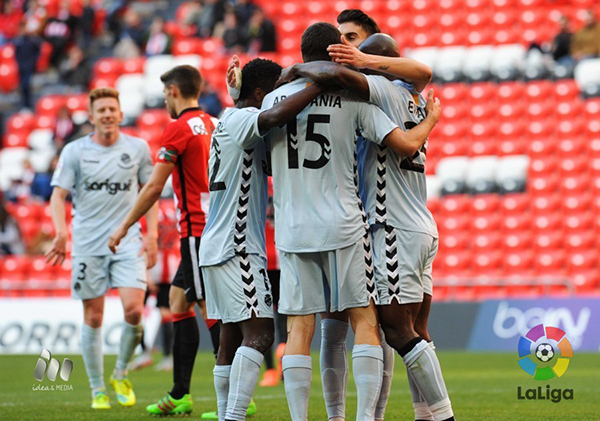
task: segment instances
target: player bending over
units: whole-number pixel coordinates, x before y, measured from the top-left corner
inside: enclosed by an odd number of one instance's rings
[[[205,211],[208,199],[208,173],[207,169],[211,135],[214,128],[213,119],[198,107],[198,99],[200,94],[201,76],[196,68],[182,64],[161,75],[161,80],[164,85],[165,103],[168,112],[175,121],[167,125],[163,134],[158,159],[148,183],[141,191],[135,204],[126,217],[120,218],[121,224],[110,237],[109,246],[114,253],[131,226],[151,207],[157,202],[169,175],[173,174],[173,186],[178,217],[178,228],[181,239],[181,261],[172,283],[169,294],[169,304],[173,319],[174,330],[173,347],[173,389],[157,403],[147,407],[148,413],[160,415],[188,414],[192,412],[193,402],[190,392],[190,383],[200,339],[194,309],[196,303],[204,309],[204,288],[199,266],[198,251],[200,240],[205,224]],[[216,353],[219,324],[214,321],[207,320]]]
[[[281,253],[281,285],[280,312],[288,315],[288,340],[283,361],[285,387],[292,420],[306,420],[312,368],[310,353],[310,344],[315,330],[315,314],[329,310],[333,312],[349,310],[349,317],[355,333],[355,344],[353,352],[354,372],[358,395],[357,420],[373,420],[382,379],[383,357],[379,336],[379,325],[374,304],[376,294],[371,257],[371,245],[361,201],[358,195],[358,183],[356,171],[356,130],[377,142],[388,146],[402,156],[412,156],[424,143],[430,131],[420,128],[404,133],[378,108],[341,92],[321,95],[285,126],[272,129],[268,136],[272,146],[276,239],[276,244]],[[329,23],[317,23],[307,28],[302,37],[301,48],[304,62],[328,60],[327,46],[341,42],[341,33]],[[262,109],[268,109],[284,98],[304,88],[309,80],[299,79],[274,91],[265,98]]]
[[[274,338],[272,291],[267,274],[265,232],[268,186],[267,179],[269,166],[268,147],[263,138],[270,129],[284,124],[292,119],[322,92],[321,88],[314,84],[282,101],[266,111],[259,110],[266,94],[271,92],[281,72],[281,66],[269,60],[254,59],[243,67],[241,92],[235,107],[226,110],[213,134],[209,164],[210,172],[210,211],[200,250],[200,260],[206,287],[207,316],[221,321],[220,344],[214,374],[219,420],[236,420],[243,421],[257,382],[264,354],[272,345]]]
[[[388,149],[362,140],[361,194],[365,202],[373,237],[373,249],[375,264],[375,275],[380,301],[378,309],[381,323],[387,342],[400,353],[406,363],[416,419],[452,420],[453,416],[450,402],[443,380],[440,367],[426,328],[432,293],[431,266],[437,251],[438,236],[436,224],[426,205],[426,183],[424,169],[426,154],[426,144],[410,157],[400,157]],[[426,107],[424,99],[409,85],[397,80],[393,82],[382,76],[366,76],[332,63],[295,65],[288,73],[288,78],[295,74],[309,77],[318,82],[347,88],[380,107],[396,122],[408,130],[427,121],[431,112],[431,90]],[[362,43],[359,49],[364,53],[393,57],[399,57],[398,46],[392,38],[383,34],[375,34]],[[337,350],[345,338],[338,338],[338,344],[330,346],[331,350]],[[384,404],[380,409],[377,419],[383,419]],[[334,342],[336,338],[329,334],[326,342]],[[343,365],[338,362],[336,369],[343,373]],[[382,389],[382,395],[389,396],[389,389]],[[418,319],[424,322],[415,327]]]
[[[135,405],[136,398],[127,375],[127,365],[141,339],[143,328],[141,322],[144,296],[147,285],[146,270],[155,264],[157,252],[157,205],[146,209],[148,232],[143,245],[140,224],[136,224],[123,240],[123,245],[117,254],[112,254],[107,246],[109,235],[132,207],[138,194],[138,186],[148,183],[152,169],[152,161],[147,141],[120,133],[119,126],[123,118],[120,107],[118,91],[110,88],[100,88],[90,92],[89,118],[94,127],[94,132],[65,146],[62,152],[51,183],[54,188],[50,202],[56,236],[46,256],[49,262],[61,264],[65,260],[68,234],[65,218],[65,199],[71,191],[75,211],[73,217],[72,296],[83,301],[84,321],[81,332],[82,354],[92,393],[92,409],[109,409],[110,405],[103,378],[103,362],[101,329],[104,309],[104,297],[109,287],[118,289],[124,312],[125,324],[121,336],[117,361],[110,382],[116,393],[118,402],[123,406]],[[145,249],[146,260],[142,257]]]

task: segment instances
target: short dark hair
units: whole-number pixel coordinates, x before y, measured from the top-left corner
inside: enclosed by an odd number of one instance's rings
[[[372,35],[376,33],[380,33],[381,31],[378,25],[375,20],[361,10],[357,9],[346,9],[339,14],[337,18],[338,24],[349,23],[347,22],[353,23],[365,30],[367,33],[367,35]]]
[[[251,96],[255,89],[258,88],[262,89],[266,93],[271,92],[282,71],[282,67],[278,64],[270,60],[257,58],[248,62],[242,69],[242,85],[239,97],[240,100],[244,100]]]
[[[337,28],[330,23],[318,22],[308,27],[304,32],[301,39],[301,50],[303,61],[308,62],[320,60],[331,61],[331,59],[327,51],[329,45],[341,43],[341,34]]]
[[[178,87],[183,97],[187,99],[198,99],[200,95],[202,78],[199,71],[194,67],[190,65],[179,65],[161,75],[160,80],[165,86],[174,85]]]

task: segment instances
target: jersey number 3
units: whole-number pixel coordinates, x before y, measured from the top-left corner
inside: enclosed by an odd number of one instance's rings
[[[320,145],[321,149],[321,156],[315,160],[304,159],[303,163],[303,167],[313,169],[318,169],[323,167],[330,161],[331,147],[331,143],[325,136],[314,131],[316,124],[330,124],[330,116],[322,114],[308,114],[307,124],[306,141],[314,142]],[[298,139],[297,130],[297,121],[295,119],[287,124],[287,137],[288,167],[291,169],[299,169]]]

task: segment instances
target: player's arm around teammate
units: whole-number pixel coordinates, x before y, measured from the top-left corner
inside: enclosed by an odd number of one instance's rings
[[[286,83],[298,77],[306,77],[320,84],[346,89],[359,95],[361,99],[368,101],[370,97],[369,84],[365,75],[334,63],[322,61],[316,61],[307,63],[298,63],[284,70],[278,84]],[[396,129],[385,138],[383,144],[389,147],[400,156],[409,157],[414,155],[426,141],[430,133],[439,120],[441,113],[441,105],[439,99],[433,97],[433,90],[429,90],[426,107],[427,117],[418,125],[407,131]]]

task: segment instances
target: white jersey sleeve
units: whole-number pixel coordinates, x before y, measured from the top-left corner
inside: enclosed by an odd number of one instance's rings
[[[359,132],[361,136],[365,137],[378,144],[381,144],[386,136],[398,127],[395,123],[391,121],[381,109],[376,105],[365,103],[357,103],[358,112],[357,116],[358,118],[356,123],[359,128]]]
[[[232,140],[240,147],[244,149],[253,148],[257,143],[262,141],[262,136],[259,131],[258,124],[258,118],[261,112],[259,109],[252,107],[239,109],[230,115],[227,130]]]
[[[150,179],[152,173],[153,167],[153,162],[150,149],[148,143],[144,142],[140,142],[140,146],[142,150],[140,155],[142,156],[138,172],[138,180],[140,184],[146,184]]]
[[[76,151],[78,144],[72,142],[64,147],[62,151],[51,181],[51,185],[59,187],[70,191],[75,185],[79,166],[78,151]]]

